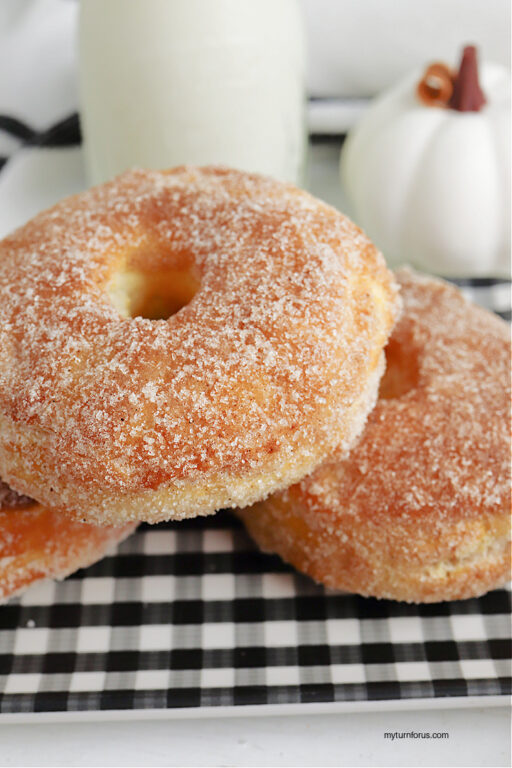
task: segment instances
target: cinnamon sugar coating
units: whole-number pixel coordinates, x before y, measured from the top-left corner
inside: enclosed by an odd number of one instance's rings
[[[331,587],[371,596],[418,602],[430,602],[478,596],[510,579],[510,331],[504,320],[467,302],[455,287],[403,269],[398,274],[404,309],[386,350],[387,368],[381,384],[380,397],[357,444],[347,457],[334,457],[297,485],[239,513],[254,538],[264,550],[275,551],[302,571]]]
[[[21,497],[0,480],[0,603],[22,592],[36,582],[47,578],[60,580],[80,568],[88,566],[100,559],[115,545],[127,537],[135,528],[136,524],[129,524],[119,528],[93,526],[76,522],[67,517],[42,507],[26,497]]]
[[[105,524],[138,519],[151,521],[210,513],[221,507],[249,504],[311,472],[339,444],[350,445],[375,400],[383,347],[398,311],[397,289],[379,253],[360,230],[338,212],[296,188],[266,178],[225,169],[184,167],[165,172],[135,170],[45,211],[0,243],[0,472],[16,490],[89,521]],[[174,304],[178,311],[165,320],[139,316],[142,308],[155,315]]]

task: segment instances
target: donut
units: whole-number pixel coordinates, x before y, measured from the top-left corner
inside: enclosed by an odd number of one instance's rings
[[[402,269],[398,274],[404,310],[386,349],[387,367],[381,383],[379,399],[350,455],[335,454],[309,477],[285,491],[238,513],[255,541],[266,551],[274,552],[317,581],[329,587],[363,595],[412,602],[433,602],[474,597],[503,584],[510,576],[510,339],[508,325],[496,316],[466,301],[454,286]]]
[[[133,170],[111,182],[63,201],[0,242],[0,473],[11,486],[43,504],[90,523],[118,525],[131,520],[157,521],[211,513],[222,507],[248,505],[312,472],[338,444],[350,445],[375,401],[383,363],[383,349],[398,311],[397,287],[380,254],[356,226],[335,210],[299,189],[267,178],[227,169],[183,167],[168,172]]]
[[[0,480],[0,603],[19,594],[34,583],[43,579],[54,579],[61,580],[79,568],[86,567],[99,560],[115,545],[122,541],[135,529],[136,525],[132,523],[117,528],[93,526],[80,523],[39,505],[28,497],[18,495],[6,484]]]

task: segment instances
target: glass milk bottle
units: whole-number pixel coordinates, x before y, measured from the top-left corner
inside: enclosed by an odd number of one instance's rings
[[[80,66],[81,116],[87,167],[90,183],[99,183],[132,166],[162,168],[183,164],[219,164],[268,174],[282,180],[300,182],[305,148],[304,101],[304,52],[302,19],[296,0],[106,0],[82,0],[80,19]]]

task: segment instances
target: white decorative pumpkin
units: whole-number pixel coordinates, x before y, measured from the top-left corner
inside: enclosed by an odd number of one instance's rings
[[[510,78],[507,69],[488,63],[482,67],[480,92],[474,49],[466,48],[458,75],[452,75],[448,97],[467,101],[452,108],[446,97],[443,102],[420,98],[419,82],[431,95],[436,93],[435,71],[444,65],[434,65],[434,84],[428,78],[430,68],[423,79],[416,73],[379,98],[349,135],[341,152],[341,177],[356,221],[377,244],[391,264],[408,263],[424,270],[447,276],[510,276]],[[464,62],[468,55],[472,55],[472,65],[461,80]],[[476,92],[481,99],[470,101]]]

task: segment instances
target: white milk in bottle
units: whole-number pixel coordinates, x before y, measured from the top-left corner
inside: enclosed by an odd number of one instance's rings
[[[184,164],[221,164],[268,174],[280,179],[300,183],[305,143],[304,106],[304,53],[302,20],[296,0],[106,0],[82,0],[80,19],[80,62],[81,116],[87,167],[90,183],[100,183],[133,166],[163,168]]]

